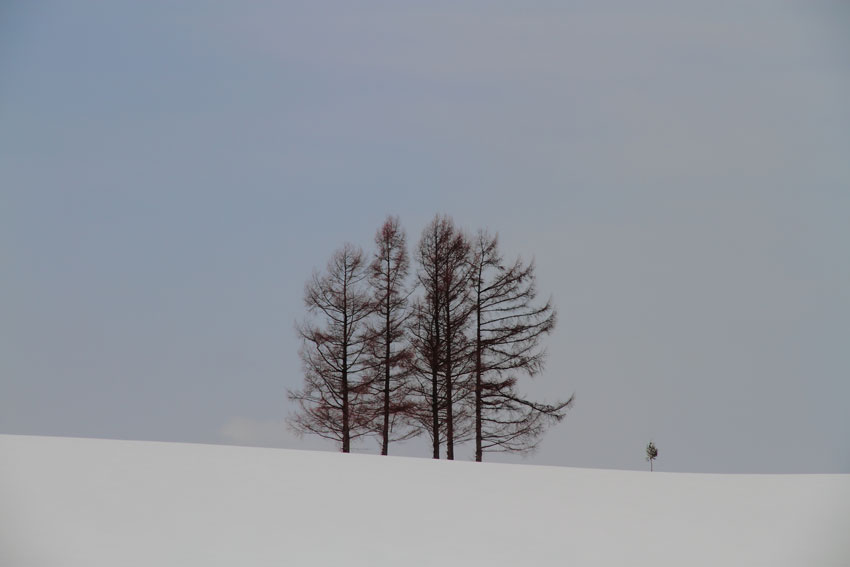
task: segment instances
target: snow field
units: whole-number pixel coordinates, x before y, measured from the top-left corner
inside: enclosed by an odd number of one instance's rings
[[[519,566],[570,565],[850,566],[850,475],[715,475],[635,472],[462,462],[333,453],[190,444],[0,435],[0,565],[7,567],[217,566],[347,565],[352,566],[445,565]]]

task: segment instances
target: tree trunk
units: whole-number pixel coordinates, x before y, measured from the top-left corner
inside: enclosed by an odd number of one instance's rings
[[[390,336],[390,296],[387,292],[386,309],[385,334],[385,363],[383,413],[382,448],[382,455],[388,455],[389,435],[390,399],[390,357],[391,353]]]
[[[433,306],[432,310],[434,329],[434,339],[433,344],[436,346],[431,354],[432,358],[432,421],[433,443],[433,459],[440,459],[439,424],[439,394],[438,389],[440,352],[441,342],[440,338],[439,317],[440,308],[439,301],[439,291],[436,287],[436,281],[435,283]]]
[[[436,368],[434,368],[432,372],[432,392],[431,403],[432,415],[433,459],[440,459],[439,429],[439,419],[438,388],[438,377]]]
[[[454,460],[454,449],[453,445],[454,441],[453,406],[452,355],[452,344],[453,336],[451,330],[451,320],[450,303],[447,296],[445,303],[446,325],[446,333],[445,337],[446,349],[445,377],[446,383],[446,402],[447,460]]]
[[[344,335],[343,344],[342,367],[342,417],[343,421],[342,428],[342,453],[350,453],[350,437],[349,398],[348,375],[348,340],[347,333],[348,323],[347,312],[343,317],[343,331]]]
[[[483,442],[482,425],[482,353],[481,324],[481,275],[480,270],[477,285],[476,313],[477,317],[476,324],[476,372],[475,395],[475,420],[476,438],[475,459],[477,463],[483,461],[483,451],[482,446]]]

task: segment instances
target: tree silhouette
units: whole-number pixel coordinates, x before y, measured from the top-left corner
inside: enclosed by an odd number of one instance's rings
[[[653,461],[657,458],[658,454],[658,450],[655,446],[653,441],[650,441],[646,448],[646,460],[650,462],[651,472],[653,471]]]
[[[469,323],[471,312],[469,292],[469,242],[449,216],[436,216],[423,231],[415,255],[418,265],[416,276],[422,292],[414,307],[410,331],[413,350],[412,369],[417,381],[416,391],[420,402],[414,417],[432,438],[432,457],[438,460],[441,442],[445,441],[447,459],[454,459],[454,445],[468,439],[470,418],[463,404],[464,398],[469,395],[468,375],[470,371],[469,340],[465,333]]]
[[[543,370],[546,352],[540,341],[553,330],[556,322],[556,312],[551,300],[538,303],[533,262],[525,264],[519,258],[512,264],[505,263],[498,247],[498,238],[480,230],[473,242],[471,257],[471,272],[474,336],[472,344],[474,372],[475,460],[481,462],[485,451],[528,453],[536,447],[548,426],[562,420],[574,397],[551,404],[532,401],[520,393],[517,384],[519,376],[533,377]]]
[[[549,403],[532,400],[522,390],[520,380],[532,378],[543,371],[546,353],[543,339],[554,330],[557,314],[551,299],[538,300],[534,262],[505,261],[500,252],[497,238],[482,230],[472,238],[447,215],[436,215],[423,231],[412,253],[415,260],[414,282],[408,282],[411,265],[405,233],[396,217],[388,217],[375,236],[375,254],[368,262],[360,248],[348,243],[336,251],[323,272],[316,271],[304,287],[308,318],[297,324],[304,375],[304,387],[287,395],[299,407],[288,420],[292,429],[337,441],[342,451],[349,453],[352,441],[365,435],[379,438],[382,455],[387,455],[390,442],[408,439],[426,431],[432,440],[432,457],[438,460],[444,443],[446,459],[455,459],[455,446],[474,441],[475,460],[481,461],[485,452],[531,452],[550,426],[562,420],[574,397]]]
[[[410,264],[407,249],[405,231],[400,227],[398,217],[389,217],[375,235],[376,254],[369,268],[369,282],[374,304],[374,315],[369,322],[371,338],[368,351],[374,377],[373,389],[376,400],[376,425],[380,432],[381,455],[387,455],[389,442],[404,440],[417,435],[419,430],[408,427],[408,417],[412,409],[409,381],[410,358],[412,353],[406,334],[406,327],[409,316],[408,303],[409,291],[406,282]]]
[[[309,312],[320,319],[318,323],[309,320],[297,326],[302,342],[300,351],[304,372],[304,386],[302,390],[288,392],[289,400],[299,403],[299,411],[288,420],[290,424],[298,433],[310,433],[339,442],[342,452],[349,453],[351,440],[373,432],[374,413],[366,403],[370,383],[365,377],[368,361],[366,351],[371,339],[365,320],[373,313],[373,303],[365,287],[367,272],[362,250],[347,243],[336,251],[329,262],[325,273],[314,272],[312,279],[306,284],[304,300]]]

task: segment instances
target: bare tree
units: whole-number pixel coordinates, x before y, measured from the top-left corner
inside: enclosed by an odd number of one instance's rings
[[[537,293],[533,262],[525,264],[519,258],[511,265],[505,265],[498,248],[498,238],[480,230],[474,242],[471,273],[475,326],[474,349],[474,374],[475,460],[482,461],[484,452],[493,451],[528,453],[534,449],[548,426],[563,419],[574,398],[550,404],[531,401],[518,392],[517,375],[535,376],[544,368],[545,351],[540,344],[543,337],[552,332],[556,323],[556,312],[550,299],[542,304],[535,303]]]
[[[369,352],[375,375],[374,385],[379,401],[378,422],[380,429],[382,455],[387,455],[390,441],[407,439],[419,433],[417,429],[406,428],[407,418],[412,409],[408,382],[410,367],[411,350],[406,335],[406,324],[409,316],[408,307],[409,293],[406,282],[410,266],[405,233],[396,217],[389,217],[375,235],[376,253],[369,269],[369,281],[375,308],[375,318],[369,325],[372,336]]]
[[[418,264],[417,279],[423,290],[423,296],[416,304],[411,332],[414,351],[413,368],[419,379],[419,393],[423,401],[417,414],[419,422],[428,432],[432,440],[433,458],[439,458],[441,440],[445,440],[447,459],[454,459],[454,444],[462,441],[467,433],[464,427],[465,417],[460,403],[469,391],[466,376],[469,372],[468,363],[468,341],[465,335],[471,313],[469,299],[469,242],[448,216],[436,216],[424,230],[416,251]]]
[[[373,312],[373,304],[364,284],[367,274],[362,249],[347,243],[334,253],[324,274],[315,273],[305,286],[304,301],[309,313],[320,319],[320,323],[306,321],[297,326],[302,342],[300,352],[304,373],[304,386],[301,390],[288,392],[289,399],[298,403],[298,412],[290,418],[290,425],[299,433],[310,433],[339,442],[342,452],[349,453],[352,440],[370,433],[372,426],[372,413],[363,409],[370,382],[364,378],[367,360],[365,353],[370,336],[364,320]]]
[[[469,273],[469,259],[470,245],[468,240],[462,232],[456,230],[447,241],[443,267],[440,277],[440,287],[442,295],[444,342],[443,376],[445,381],[446,411],[446,453],[449,460],[454,460],[454,445],[465,440],[468,433],[469,415],[465,412],[466,406],[462,403],[469,393],[469,354],[470,342],[466,334],[472,312],[470,300]]]
[[[651,472],[653,472],[653,461],[657,458],[658,454],[658,450],[655,446],[653,441],[650,441],[646,448],[646,460],[650,462]]]

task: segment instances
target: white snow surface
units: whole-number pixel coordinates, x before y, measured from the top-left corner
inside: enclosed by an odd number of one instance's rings
[[[433,565],[538,566],[545,565],[716,566],[850,566],[850,475],[724,475],[621,471],[496,464],[212,445],[0,435],[0,563],[3,567],[234,566],[332,565],[365,566]]]

